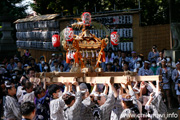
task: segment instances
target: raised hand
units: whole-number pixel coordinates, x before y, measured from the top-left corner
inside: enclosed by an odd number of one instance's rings
[[[127,85],[125,86],[131,85],[131,81],[129,76],[128,76],[125,84]]]
[[[153,92],[151,93],[150,94],[150,99],[153,99],[153,97],[155,93]]]
[[[105,85],[103,86],[108,87],[108,84],[106,83],[103,84]]]
[[[126,84],[125,83],[121,83],[121,87],[124,89],[126,89]]]
[[[95,81],[90,83],[91,86],[93,86],[97,85],[96,80]]]
[[[140,89],[144,89],[146,86],[144,81],[142,81],[140,85]]]
[[[73,81],[72,84],[76,86],[78,85],[78,82],[77,81]]]
[[[143,81],[142,80],[140,87],[140,91],[143,95],[144,94],[147,92],[146,83]]]

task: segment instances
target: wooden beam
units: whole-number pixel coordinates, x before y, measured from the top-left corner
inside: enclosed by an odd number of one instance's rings
[[[84,77],[84,74],[82,73],[75,73],[71,72],[73,73],[67,72],[42,72],[40,73],[36,73],[35,76],[38,77],[52,77],[50,78],[58,77],[62,77],[60,76],[67,77]]]
[[[127,74],[124,72],[95,72],[81,73],[66,72],[42,72],[40,73],[36,73],[35,76],[38,77],[52,77],[50,78],[57,77],[62,77],[60,76],[67,77],[82,77],[86,76],[90,77],[101,76],[122,76]],[[133,72],[133,76],[134,76],[138,73]]]
[[[139,81],[156,81],[157,80],[162,81],[162,76],[160,75],[153,75],[151,76],[136,76],[135,79]]]
[[[55,77],[51,80],[54,82],[64,82],[64,81],[68,82],[72,82],[75,81],[73,80],[77,78],[74,77]]]
[[[85,77],[84,80],[84,82],[89,83],[95,83],[96,81],[97,84],[101,84],[108,83],[110,81],[112,84],[113,80],[114,79],[110,79],[113,77]]]
[[[156,75],[152,76],[130,76],[131,81],[161,81],[162,80],[162,76]],[[127,76],[121,76],[117,77],[114,77],[114,83],[122,83],[120,82],[125,83],[127,80]]]
[[[127,80],[127,76],[106,76],[108,77],[104,76],[97,76],[95,77],[78,77],[80,78],[74,77],[54,77],[51,79],[47,77],[45,77],[47,82],[61,82],[65,81],[67,82],[71,82],[74,80],[72,79],[76,79],[79,82],[93,83],[96,82],[98,84],[108,83],[110,81],[112,83],[125,83]],[[159,83],[159,81],[163,80],[162,79],[162,76],[156,75],[152,76],[129,76],[131,81],[155,81]]]

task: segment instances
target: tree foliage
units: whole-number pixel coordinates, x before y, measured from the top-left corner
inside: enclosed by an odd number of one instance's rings
[[[171,0],[171,21],[174,22],[180,22],[180,0]]]
[[[14,4],[19,3],[23,0],[2,0],[0,6],[1,10],[0,11],[0,16],[10,16],[13,18],[11,19],[16,19],[21,18],[26,16],[25,10],[27,6],[24,6],[18,7]]]
[[[59,13],[65,16],[68,15],[76,15],[78,10],[78,12],[79,14],[85,11],[88,11],[92,13],[95,12],[95,8],[96,10],[96,12],[101,12],[117,10],[125,10],[138,9],[139,5],[138,2],[140,1],[141,8],[140,10],[141,20],[141,24],[143,25],[147,25],[164,24],[169,23],[169,2],[170,0],[34,0],[36,1],[35,3],[31,5],[36,12],[40,14],[48,14]],[[173,1],[174,1],[173,9],[179,9],[180,2],[177,1],[179,0],[171,0]],[[178,10],[174,10],[176,11],[173,13],[177,13]],[[178,3],[178,6],[177,4],[175,3]]]
[[[169,4],[168,0],[142,0],[141,3],[141,21],[143,25],[147,25],[162,24],[169,23]]]

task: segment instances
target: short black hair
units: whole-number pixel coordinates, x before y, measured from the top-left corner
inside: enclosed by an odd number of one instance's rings
[[[54,95],[52,94],[57,92],[56,91],[60,89],[60,87],[56,84],[53,84],[49,86],[48,91],[50,96]]]
[[[21,59],[20,61],[19,59],[17,63],[20,63],[18,62],[22,63]]]
[[[21,105],[21,114],[24,116],[28,116],[35,110],[35,106],[34,103],[33,103],[29,101],[25,102]]]
[[[153,45],[152,48],[155,49],[158,47],[155,45]]]
[[[127,64],[125,65],[129,66],[129,63],[126,61],[125,60],[123,64]]]
[[[156,61],[153,61],[151,62],[156,64]]]
[[[71,59],[70,62],[74,62],[74,59]]]
[[[123,101],[123,103],[128,107],[126,108],[131,108],[134,104],[133,105],[133,101]]]
[[[114,59],[113,63],[117,62],[118,63],[119,63],[119,59],[115,58],[117,59]]]
[[[58,61],[56,60],[53,61],[54,63],[58,63]]]
[[[35,73],[35,69],[33,68],[29,68],[27,71],[27,75],[28,73],[29,75],[30,71],[34,71]]]
[[[63,53],[61,53],[58,55],[63,57]]]
[[[29,80],[25,78],[21,81],[21,85],[25,87],[25,85]]]
[[[101,96],[97,95],[99,96],[91,96],[89,97],[93,97],[93,102],[98,105],[98,100],[101,100]]]
[[[111,50],[113,50],[112,47],[109,47],[108,51]]]
[[[60,68],[62,66],[64,69],[64,65],[62,64],[60,64]]]
[[[66,105],[72,104],[71,103],[74,99],[75,101],[75,96],[72,96],[68,94],[64,94],[62,97],[62,98],[64,101]]]
[[[31,62],[32,60],[35,61],[35,59],[33,58],[31,58]]]
[[[37,86],[34,92],[36,98],[38,98],[38,94],[40,94],[44,91],[45,91],[42,87],[38,86]]]
[[[120,52],[126,54],[126,52],[124,51],[122,51]]]
[[[141,68],[143,65],[142,61],[136,61],[139,62]]]
[[[33,85],[34,84],[30,82],[26,82],[25,85],[25,89],[30,89]]]

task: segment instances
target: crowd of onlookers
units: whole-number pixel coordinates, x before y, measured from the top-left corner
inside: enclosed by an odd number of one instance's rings
[[[178,98],[176,104],[180,104],[180,62],[173,62],[171,56],[164,56],[164,50],[158,52],[156,44],[154,45],[148,55],[148,59],[144,61],[144,56],[141,54],[137,54],[136,51],[132,51],[130,55],[123,51],[119,50],[115,53],[110,47],[106,54],[106,62],[101,63],[100,65],[105,72],[113,72],[128,71],[137,72],[137,74],[141,76],[150,75],[162,75],[162,81],[160,84],[160,91],[154,86],[156,82],[132,82],[127,79],[127,83],[117,84],[106,83],[103,85],[98,85],[95,83],[89,84],[81,83],[80,85],[75,81],[72,83],[66,83],[48,84],[43,80],[35,78],[35,72],[70,72],[74,62],[73,58],[68,65],[63,54],[52,54],[51,59],[45,62],[45,56],[40,56],[38,64],[28,50],[20,57],[15,56],[9,60],[5,59],[0,65],[0,111],[1,115],[5,117],[5,119],[12,120],[18,120],[24,118],[24,120],[35,118],[45,120],[51,119],[56,120],[76,120],[80,119],[85,120],[89,120],[93,119],[98,120],[125,120],[129,118],[128,115],[135,114],[146,114],[149,115],[141,119],[153,119],[156,114],[162,114],[166,112],[166,106],[170,109],[173,107],[172,98]],[[87,63],[86,66],[90,66]]]

